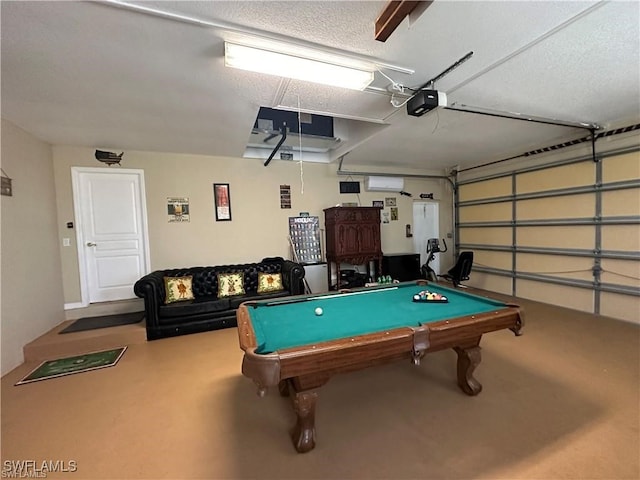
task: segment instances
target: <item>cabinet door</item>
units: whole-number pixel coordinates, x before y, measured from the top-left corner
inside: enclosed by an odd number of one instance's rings
[[[354,224],[344,224],[338,226],[338,244],[336,250],[337,255],[348,255],[357,254],[360,252],[359,245],[359,226]]]
[[[359,251],[362,253],[377,253],[381,251],[379,225],[375,224],[362,224],[359,228],[360,232],[359,245]]]

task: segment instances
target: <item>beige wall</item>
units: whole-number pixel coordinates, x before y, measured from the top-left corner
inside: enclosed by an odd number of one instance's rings
[[[324,208],[345,202],[359,202],[356,194],[339,194],[339,182],[347,179],[336,174],[337,165],[303,163],[302,173],[298,162],[274,160],[265,168],[262,160],[163,153],[127,151],[123,157],[122,168],[144,169],[149,228],[151,269],[251,262],[270,256],[290,257],[288,242],[288,217],[304,212],[320,217],[324,229]],[[68,306],[80,302],[80,287],[75,232],[67,229],[65,223],[74,220],[71,179],[71,166],[101,167],[94,157],[94,149],[56,145],[53,149],[58,215],[58,234],[60,238],[71,237],[71,247],[60,247],[64,284],[64,299]],[[372,205],[372,201],[395,196],[400,219],[381,226],[383,253],[413,252],[412,239],[405,236],[405,225],[412,222],[412,204],[421,192],[433,192],[440,201],[440,233],[452,232],[452,190],[445,180],[409,178],[405,178],[405,190],[414,193],[414,198],[383,192],[366,192],[362,182],[359,200],[362,206]],[[212,183],[230,183],[232,222],[215,222]],[[167,197],[189,197],[191,218],[189,223],[167,223]],[[280,209],[279,187],[283,183],[291,186],[292,209]],[[448,265],[452,260],[444,257],[441,264]],[[362,181],[361,176],[352,179]]]
[[[52,154],[50,146],[38,140],[9,122],[1,120],[1,154],[2,168],[13,181],[13,196],[1,196],[1,364],[1,374],[5,374],[23,362],[23,346],[57,325],[64,320],[61,267],[58,246]]]

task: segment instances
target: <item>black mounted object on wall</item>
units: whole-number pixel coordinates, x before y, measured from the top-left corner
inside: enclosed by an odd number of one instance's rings
[[[360,193],[360,182],[352,181],[341,181],[340,184],[340,192],[341,194],[352,193]]]
[[[1,170],[2,176],[1,174],[0,194],[4,196],[12,196],[12,179],[3,171],[5,170]]]
[[[105,163],[110,166],[115,164],[119,165],[122,158],[124,152],[119,153],[121,154],[116,154],[112,152],[103,151],[99,150],[95,150],[95,158],[99,161]]]

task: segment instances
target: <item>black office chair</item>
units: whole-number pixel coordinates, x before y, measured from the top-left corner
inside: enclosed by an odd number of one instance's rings
[[[451,281],[456,288],[462,281],[470,280],[469,278],[473,263],[473,251],[464,251],[461,252],[455,265],[449,270],[447,274],[441,275],[441,277]]]

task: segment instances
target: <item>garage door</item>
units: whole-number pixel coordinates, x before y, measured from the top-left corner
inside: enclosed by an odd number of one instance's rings
[[[457,181],[456,226],[458,250],[474,250],[474,267],[469,284],[480,288],[640,323],[640,147],[634,146],[595,155],[573,158],[490,175]]]

